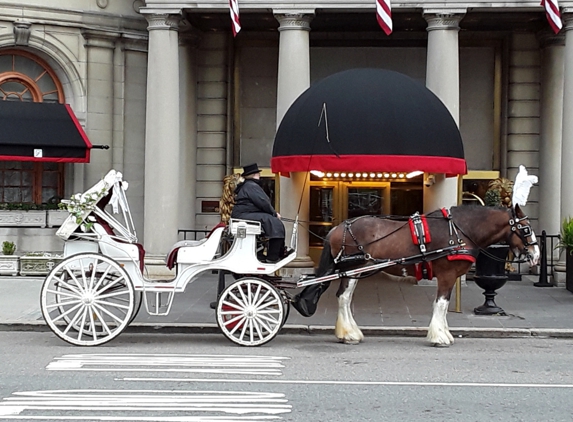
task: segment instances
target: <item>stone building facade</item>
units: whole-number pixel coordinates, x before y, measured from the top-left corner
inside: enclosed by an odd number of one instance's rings
[[[234,39],[226,0],[190,2],[183,0],[41,0],[7,1],[0,2],[0,98],[12,89],[6,74],[35,77],[39,65],[54,74],[60,98],[46,100],[70,103],[93,144],[110,145],[110,150],[93,150],[90,164],[68,164],[61,166],[61,193],[64,197],[91,186],[112,167],[120,171],[130,183],[128,194],[138,233],[150,257],[162,257],[176,240],[178,228],[210,229],[220,218],[208,204],[219,199],[223,177],[234,169],[256,161],[262,167],[269,167],[274,132],[291,103],[313,82],[341,70],[360,67],[380,67],[402,72],[425,84],[443,101],[460,126],[470,171],[498,171],[501,176],[514,177],[521,163],[540,178],[539,187],[532,190],[527,211],[538,229],[557,234],[563,216],[573,215],[573,196],[568,194],[568,181],[573,181],[573,168],[567,161],[573,154],[573,120],[564,118],[573,112],[573,31],[567,2],[563,4],[564,29],[554,36],[538,2],[401,2],[393,7],[394,33],[387,37],[377,25],[374,2],[359,0],[340,3],[295,1],[291,3],[239,1],[242,30]],[[301,220],[308,219],[308,193],[304,175],[294,175],[289,179],[280,177],[280,214],[293,218],[302,197]],[[17,240],[24,250],[60,250],[51,228],[0,228],[1,236]],[[424,210],[457,203],[458,181],[436,174],[436,185],[424,189]],[[308,235],[301,231],[301,259],[308,255]],[[26,59],[33,61],[18,68],[11,65]]]

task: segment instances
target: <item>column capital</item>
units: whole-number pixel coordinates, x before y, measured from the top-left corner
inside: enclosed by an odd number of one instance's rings
[[[31,33],[31,22],[20,19],[18,19],[13,23],[13,27],[15,42],[15,44],[18,45],[28,46]]]
[[[177,31],[182,18],[178,15],[170,14],[150,14],[145,16],[148,22],[148,31],[157,30],[172,30]]]
[[[111,49],[115,48],[115,42],[120,38],[120,34],[115,32],[98,31],[98,30],[85,29],[81,31],[81,32],[85,40],[85,47],[94,47],[107,48]]]
[[[573,29],[573,8],[564,8],[562,14],[561,14],[563,25],[562,31],[560,33],[571,30]]]
[[[563,32],[556,34],[552,31],[547,29],[539,32],[536,35],[542,49],[543,48],[555,46],[565,46],[565,36]]]
[[[301,30],[310,31],[310,23],[314,16],[313,14],[295,13],[285,13],[283,14],[274,14],[275,17],[278,21],[280,25],[277,31],[292,30]]]
[[[426,31],[441,30],[454,30],[459,31],[459,24],[462,19],[465,15],[462,13],[451,13],[444,11],[431,11],[430,9],[424,10],[423,15],[428,24]]]

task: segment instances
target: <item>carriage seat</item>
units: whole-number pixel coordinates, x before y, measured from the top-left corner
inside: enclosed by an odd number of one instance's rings
[[[111,226],[104,220],[96,216],[96,221],[92,227],[93,231],[99,235],[102,239],[98,243],[100,249],[103,254],[120,262],[123,261],[135,261],[139,262],[139,268],[143,273],[145,262],[144,264],[145,251],[143,245],[136,243],[131,243],[125,240],[119,239]]]
[[[174,244],[166,259],[166,264],[169,269],[171,269],[178,263],[189,264],[212,260],[219,248],[219,246],[222,235],[226,228],[225,223],[218,223],[205,238],[197,241],[189,240],[180,241]]]

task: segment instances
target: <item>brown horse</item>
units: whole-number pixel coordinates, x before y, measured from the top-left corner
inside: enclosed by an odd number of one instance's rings
[[[384,262],[383,260],[398,260],[397,264],[383,269],[387,273],[404,276],[414,276],[423,269],[427,277],[430,272],[437,278],[437,292],[427,336],[429,343],[438,346],[448,346],[455,341],[449,331],[446,317],[452,290],[457,278],[467,273],[479,252],[490,245],[500,242],[507,242],[516,257],[525,256],[531,265],[536,265],[540,254],[535,235],[532,230],[528,219],[517,204],[514,208],[499,208],[466,205],[435,211],[418,220],[417,225],[404,218],[365,216],[346,221],[331,230],[324,243],[324,248],[316,274],[317,277]],[[353,317],[350,308],[353,293],[359,277],[342,277],[337,294],[339,305],[335,334],[340,341],[346,343],[358,343],[364,338]],[[328,286],[329,282],[309,286],[293,299],[293,305],[303,316],[310,316],[315,312],[318,299]]]

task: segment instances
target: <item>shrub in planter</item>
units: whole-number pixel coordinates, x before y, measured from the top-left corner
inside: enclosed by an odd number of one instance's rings
[[[14,254],[16,250],[16,244],[13,242],[8,241],[4,241],[2,245],[2,251],[4,255],[14,255]]]
[[[559,238],[559,242],[557,246],[561,251],[565,251],[566,255],[565,257],[566,265],[566,289],[573,292],[573,218],[570,217],[563,220],[561,228]]]

